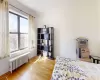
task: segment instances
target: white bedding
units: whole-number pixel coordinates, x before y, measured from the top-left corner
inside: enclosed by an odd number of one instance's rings
[[[67,58],[57,57],[56,62],[52,76],[51,80],[100,80],[100,64],[97,64],[85,62],[77,60],[76,62],[76,60],[72,60]]]
[[[77,61],[76,63],[75,61],[75,65],[79,66],[85,73],[87,77],[86,76],[85,80],[100,80],[100,64],[97,64],[85,62],[81,61]]]

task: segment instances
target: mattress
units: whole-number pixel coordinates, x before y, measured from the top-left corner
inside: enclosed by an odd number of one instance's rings
[[[54,68],[51,80],[100,80],[100,64],[97,64],[85,62],[77,60],[73,60],[66,58],[61,57],[57,57],[56,59],[56,63]]]

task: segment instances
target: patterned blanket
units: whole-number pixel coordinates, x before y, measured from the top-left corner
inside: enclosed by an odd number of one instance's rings
[[[57,57],[55,66],[53,72],[51,80],[100,80],[99,73],[100,75],[100,64],[95,64],[81,61],[77,60],[72,60],[67,58]]]

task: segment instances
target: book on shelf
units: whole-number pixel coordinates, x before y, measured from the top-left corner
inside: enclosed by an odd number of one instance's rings
[[[46,30],[45,27],[42,31],[42,33],[46,33]]]
[[[47,46],[48,43],[47,40],[43,40],[44,45]]]

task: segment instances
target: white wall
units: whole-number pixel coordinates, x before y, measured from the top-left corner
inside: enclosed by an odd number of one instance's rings
[[[9,68],[9,58],[5,58],[5,59],[0,60],[0,75],[4,74],[4,73],[8,72]]]
[[[11,4],[24,11],[34,16],[36,16],[36,13],[32,10],[21,4],[15,0],[9,0],[9,4]],[[9,71],[9,60],[10,58],[9,57],[1,60],[0,61],[0,75],[1,75]],[[35,56],[36,56],[37,52],[36,47],[36,40],[37,42],[36,37],[36,33],[37,35],[36,30],[36,25],[34,28],[34,37],[33,35],[34,41],[34,48],[31,49],[29,56],[29,58],[31,58]],[[15,56],[14,54],[13,58]],[[19,54],[21,54],[20,52]]]
[[[77,4],[77,14],[75,15],[77,15],[75,19],[76,20],[73,26],[74,26],[73,29],[74,35],[75,37],[82,36],[87,37],[89,40],[89,46],[91,54],[96,55],[98,55],[100,51],[99,44],[100,46],[99,35],[100,37],[99,32],[100,32],[98,24],[98,15],[99,17],[98,12],[98,0],[82,0],[84,1],[80,0]]]
[[[58,2],[53,5],[39,15],[41,16],[37,18],[38,26],[39,27],[43,27],[43,25],[51,26],[55,28],[55,52],[55,56],[61,56],[73,58],[76,58],[76,50],[75,39],[79,37],[87,37],[89,40],[89,47],[91,51],[91,54],[100,54],[100,49],[99,47],[100,43],[99,39],[100,35],[99,36],[100,30],[98,24],[98,4],[97,0],[58,0]]]

